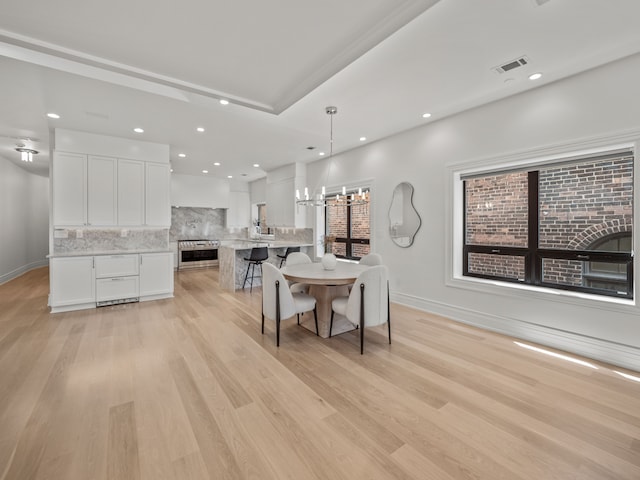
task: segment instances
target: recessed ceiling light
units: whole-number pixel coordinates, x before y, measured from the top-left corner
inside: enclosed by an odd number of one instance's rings
[[[173,171],[172,167],[170,170],[171,174]]]
[[[59,119],[60,117],[61,116],[55,113],[51,112],[52,113],[47,113],[47,117],[54,119]]]
[[[208,170],[202,170],[202,174],[203,173],[207,174],[208,172]]]
[[[134,132],[139,133],[144,133],[144,130],[142,128],[138,127],[137,127],[133,129]]]
[[[177,155],[181,158],[186,158],[186,154],[182,153],[180,153]]]
[[[225,99],[221,99],[220,98],[219,103],[223,105],[228,105],[229,103],[229,101]]]
[[[421,116],[424,118],[430,118],[432,114],[430,113],[425,113]]]
[[[531,80],[536,80],[542,77],[542,74],[540,73],[535,73],[527,77]]]
[[[360,137],[359,140],[362,141],[366,141],[367,139],[367,138],[363,136],[364,137]]]
[[[319,156],[324,156],[325,154],[325,152],[319,152]]]
[[[256,163],[252,165],[254,166],[252,167],[256,167],[257,168],[261,166],[257,163]]]
[[[226,177],[230,179],[234,177],[232,175],[228,175],[228,176]]]
[[[214,166],[220,166],[220,162],[214,162]]]
[[[197,127],[196,131],[201,133],[205,131],[204,127]]]

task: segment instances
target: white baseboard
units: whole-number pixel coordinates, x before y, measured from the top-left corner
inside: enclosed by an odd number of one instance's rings
[[[164,293],[152,295],[142,296],[139,299],[140,302],[143,302],[156,300],[163,299],[172,298],[174,297],[173,292],[168,292],[170,293]]]
[[[555,348],[636,371],[640,371],[640,349],[600,339],[521,321],[511,318],[502,317],[418,297],[392,292],[390,297],[393,302],[415,308],[419,310],[443,316],[458,322],[466,324]]]
[[[0,275],[0,285],[16,278],[31,270],[49,265],[49,259],[44,259],[24,265],[12,271],[2,275]]]

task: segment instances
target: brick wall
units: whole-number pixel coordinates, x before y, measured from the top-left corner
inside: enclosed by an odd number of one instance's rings
[[[351,238],[356,239],[370,239],[370,197],[368,197],[366,203],[361,205],[353,205],[351,208]],[[327,211],[327,234],[339,237],[348,237],[347,224],[347,207],[343,205],[337,204],[335,200],[331,200],[328,204]],[[353,244],[351,256],[359,258],[369,253],[370,249],[370,245],[366,244]],[[332,253],[339,256],[346,256],[346,246],[344,243],[334,242],[332,246]]]
[[[541,169],[539,176],[539,248],[587,250],[602,238],[614,234],[632,231],[633,179],[633,156],[610,160],[593,161]],[[518,172],[466,180],[466,240],[468,244],[527,247],[527,172]],[[476,273],[516,278],[523,276],[519,260],[497,255],[474,255],[470,257],[469,270]],[[582,285],[584,262],[561,260],[545,260],[543,266],[543,279],[547,282],[569,285]]]

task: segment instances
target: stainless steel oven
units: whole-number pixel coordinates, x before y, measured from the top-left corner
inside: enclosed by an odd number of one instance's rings
[[[178,242],[178,270],[193,268],[219,266],[218,254],[219,240],[182,240]]]

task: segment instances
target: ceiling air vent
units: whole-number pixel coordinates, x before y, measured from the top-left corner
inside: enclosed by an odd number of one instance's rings
[[[529,60],[525,55],[514,60],[507,62],[504,64],[493,68],[493,70],[500,74],[505,73],[512,70],[523,66],[528,64]]]

